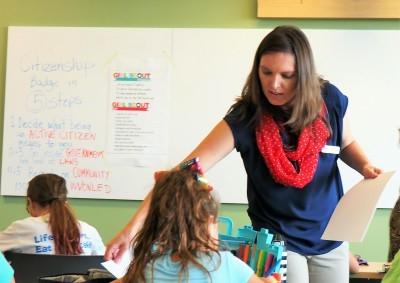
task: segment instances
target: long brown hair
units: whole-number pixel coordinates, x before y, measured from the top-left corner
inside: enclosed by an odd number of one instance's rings
[[[67,193],[66,182],[64,178],[55,174],[41,174],[34,177],[29,183],[27,191],[27,197],[42,207],[49,207],[49,225],[54,238],[55,254],[74,255],[80,255],[83,251],[80,245],[80,233],[79,224],[68,203],[67,202]]]
[[[259,77],[259,68],[261,57],[268,53],[282,52],[292,54],[295,59],[295,72],[297,80],[297,84],[295,90],[296,94],[291,102],[287,105],[290,110],[289,116],[285,124],[290,128],[293,133],[299,133],[305,127],[315,120],[320,114],[323,103],[321,95],[321,87],[323,82],[316,73],[312,50],[308,40],[304,33],[299,28],[292,26],[278,26],[264,37],[256,51],[252,68],[243,88],[241,95],[230,109],[229,112],[235,111],[240,120],[247,120],[250,126],[257,127],[263,113],[273,113],[277,108],[270,104],[264,95]]]
[[[209,231],[210,217],[216,220],[218,209],[218,203],[210,192],[203,187],[193,176],[191,172],[187,170],[181,170],[177,171],[171,171],[162,176],[156,183],[153,189],[150,207],[142,228],[135,237],[132,243],[133,253],[133,259],[123,281],[127,283],[146,282],[145,275],[145,270],[146,266],[158,258],[169,253],[178,259],[181,266],[179,277],[179,282],[183,279],[188,269],[189,263],[201,269],[210,276],[209,272],[198,260],[199,253],[202,252],[211,257],[213,252],[218,252],[217,246]]]

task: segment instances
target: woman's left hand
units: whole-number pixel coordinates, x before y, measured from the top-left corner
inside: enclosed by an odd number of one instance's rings
[[[365,179],[373,178],[377,177],[382,171],[381,169],[374,166],[368,163],[369,164],[364,165],[364,166],[361,172]]]

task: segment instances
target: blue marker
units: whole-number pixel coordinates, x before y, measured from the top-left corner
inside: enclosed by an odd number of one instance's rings
[[[279,258],[279,260],[275,258],[275,262],[273,262],[267,272],[265,272],[263,276],[266,277],[270,276],[273,274],[271,273],[279,272],[281,260]]]

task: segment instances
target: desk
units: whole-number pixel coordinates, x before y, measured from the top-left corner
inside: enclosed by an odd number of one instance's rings
[[[383,267],[384,263],[380,262],[369,262],[369,265],[367,266],[364,265],[360,266],[360,270],[358,273],[352,274],[350,276],[350,283],[360,283],[364,282],[369,283],[381,282],[381,280],[384,276]]]

